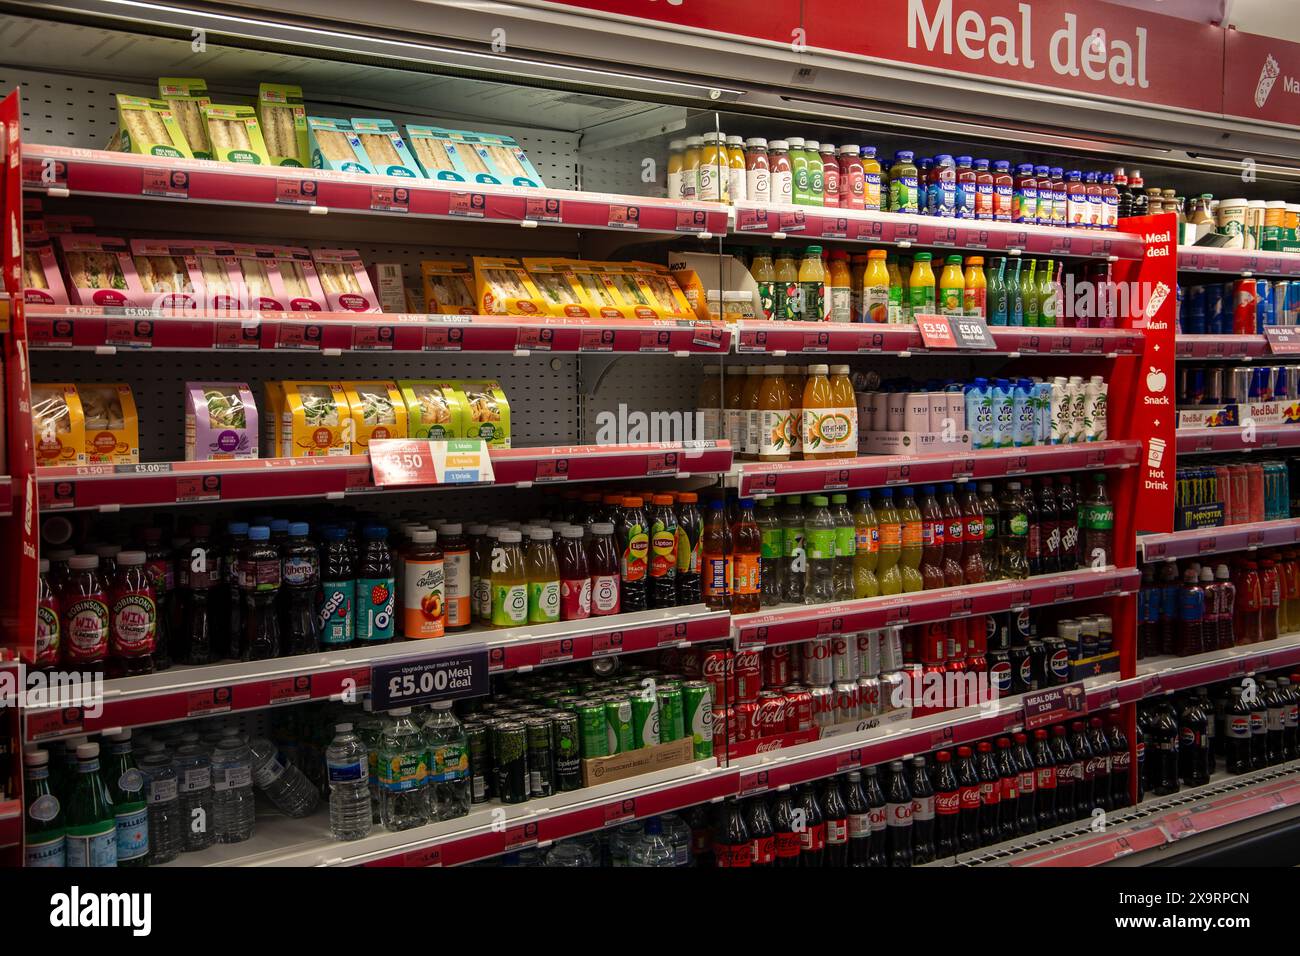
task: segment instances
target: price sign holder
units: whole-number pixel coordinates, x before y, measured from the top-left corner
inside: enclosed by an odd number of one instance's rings
[[[968,316],[949,316],[929,314],[917,314],[916,319],[925,347],[933,349],[956,349],[989,350],[996,349],[996,345],[983,318]]]
[[[371,695],[373,708],[380,710],[430,703],[434,701],[485,695],[488,691],[488,650],[482,644],[460,650],[420,659],[377,664],[371,668]]]
[[[1084,715],[1087,711],[1087,699],[1085,687],[1082,682],[1053,687],[1024,695],[1023,705],[1024,725],[1027,731],[1062,721],[1069,718]]]
[[[409,439],[372,440],[369,451],[375,486],[396,487],[410,485],[467,484],[493,482],[494,474],[486,443],[483,439],[440,441],[425,441]]]
[[[1289,326],[1265,326],[1264,332],[1271,354],[1295,354],[1300,353],[1300,328]]]

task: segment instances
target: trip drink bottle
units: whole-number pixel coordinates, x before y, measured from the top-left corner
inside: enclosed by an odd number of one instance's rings
[[[786,790],[776,794],[772,808],[772,821],[775,838],[775,866],[780,867],[796,867],[800,865],[801,837],[796,827],[794,813],[795,807],[792,791]]]
[[[980,805],[978,831],[980,846],[986,846],[998,843],[1000,828],[1000,776],[992,751],[992,746],[987,740],[978,745],[975,761],[975,770],[980,782]]]
[[[1034,740],[1032,752],[1035,770],[1035,797],[1036,829],[1041,830],[1053,827],[1057,824],[1057,766],[1049,743],[1047,730],[1041,728],[1034,731]]]
[[[1130,790],[1132,774],[1132,758],[1126,733],[1122,725],[1123,718],[1120,713],[1113,713],[1106,732],[1110,750],[1111,801],[1114,810],[1128,806],[1133,802]]]
[[[1033,758],[1029,749],[1027,734],[1016,732],[1012,749],[1012,760],[1018,775],[1018,793],[1016,811],[1016,835],[1024,835],[1034,832],[1037,828],[1035,796],[1036,775]]]
[[[146,565],[153,578],[156,606],[156,634],[152,655],[152,667],[155,671],[168,669],[171,663],[170,654],[169,625],[171,618],[171,607],[172,593],[175,588],[175,575],[171,551],[162,544],[162,529],[148,526],[141,534],[142,547],[146,554]]]
[[[1114,808],[1111,774],[1111,748],[1103,727],[1103,720],[1099,717],[1093,717],[1088,720],[1087,741],[1091,755],[1091,768],[1090,775],[1093,782],[1093,805],[1108,811]],[[1090,774],[1085,766],[1085,776]]]
[[[1253,769],[1251,751],[1252,742],[1251,711],[1249,704],[1245,702],[1242,687],[1230,687],[1229,692],[1229,702],[1225,715],[1225,765],[1229,773],[1236,775],[1247,773]]]
[[[958,748],[955,775],[958,791],[958,826],[957,833],[958,849],[965,851],[976,849],[981,845],[980,831],[981,813],[981,786],[970,747],[963,746]]]
[[[1283,762],[1283,734],[1287,702],[1279,692],[1277,682],[1273,680],[1266,680],[1264,684],[1263,701],[1266,708],[1266,732],[1265,737],[1266,761],[1268,765],[1275,765]]]
[[[679,606],[701,603],[701,572],[703,521],[697,505],[698,496],[694,493],[684,493],[678,495],[676,560],[677,602]]]
[[[869,865],[873,867],[883,867],[888,865],[887,839],[888,835],[888,804],[879,781],[878,768],[870,765],[863,772],[863,788],[870,811],[871,842],[869,860]]]
[[[935,789],[931,783],[924,756],[916,756],[912,761],[910,788],[913,796],[912,811],[913,861],[917,866],[934,861],[936,852],[935,835],[936,802]]]
[[[955,484],[945,482],[940,488],[940,508],[946,525],[943,540],[943,569],[945,585],[949,587],[959,586],[966,583],[962,564],[965,553],[965,520],[955,495]]]
[[[995,758],[1000,780],[999,809],[999,841],[1010,839],[1016,835],[1019,806],[1019,774],[1012,755],[1012,741],[1007,737],[1000,737],[997,741],[997,750]]]
[[[703,556],[703,590],[704,602],[710,610],[729,610],[731,601],[732,575],[732,531],[726,517],[724,500],[715,497],[710,502],[704,525],[702,550]],[[625,606],[624,610],[632,610]]]
[[[803,828],[800,834],[800,849],[799,866],[807,868],[820,868],[826,865],[826,851],[827,829],[826,820],[819,800],[811,784],[803,784],[796,790],[796,807],[803,812]]]
[[[1053,726],[1050,746],[1056,769],[1056,820],[1057,824],[1069,822],[1074,819],[1076,810],[1075,797],[1077,789],[1074,773],[1074,756],[1069,746],[1066,727],[1058,724]]]
[[[765,799],[760,796],[746,800],[744,809],[746,825],[748,829],[751,843],[751,867],[772,867],[775,863],[775,836],[772,822]]]
[[[1209,739],[1207,735],[1208,727],[1208,718],[1195,697],[1186,699],[1179,715],[1180,732],[1179,759],[1179,776],[1184,785],[1193,786],[1209,782],[1207,746]]]
[[[888,865],[892,867],[911,867],[913,858],[911,825],[912,821],[912,795],[905,775],[902,761],[893,761],[889,764],[885,792],[887,815],[886,841]]]
[[[720,809],[718,825],[714,828],[713,843],[715,865],[721,868],[747,868],[752,865],[753,853],[750,834],[736,797],[728,797]]]
[[[677,556],[678,534],[672,496],[655,494],[651,500],[649,539],[649,573],[648,606],[652,608],[666,608],[675,606],[677,599]]]
[[[322,528],[321,571],[321,585],[316,608],[321,646],[327,650],[343,649],[354,646],[356,641],[354,610],[356,602],[356,574],[351,552],[346,542],[346,529],[339,526]]]
[[[1061,537],[1060,554],[1060,571],[1076,570],[1080,565],[1079,551],[1080,547],[1079,510],[1071,477],[1066,475],[1059,477],[1060,487],[1057,500],[1058,522]]]
[[[1095,766],[1092,750],[1087,735],[1087,725],[1082,721],[1073,721],[1070,726],[1068,745],[1072,755],[1071,774],[1075,782],[1075,802],[1074,819],[1084,819],[1090,816],[1094,808],[1100,806],[1096,794]]]
[[[264,660],[280,656],[281,647],[279,618],[276,605],[276,601],[281,585],[281,565],[278,549],[270,543],[270,528],[261,525],[250,527],[248,537],[240,553],[238,562],[243,624],[244,628],[243,653],[245,660]]]
[[[152,655],[156,645],[159,609],[154,588],[155,579],[146,565],[146,553],[142,551],[122,551],[117,558],[117,574],[110,591],[111,608],[110,657],[108,671],[109,677],[147,674],[155,671]]]
[[[857,771],[852,771],[846,775],[844,791],[848,831],[848,866],[856,868],[863,868],[871,865],[871,838],[870,807],[861,783],[861,774]]]
[[[314,605],[320,582],[320,566],[318,549],[308,538],[309,526],[306,522],[290,523],[287,540],[281,545],[282,561],[282,600],[285,608],[283,629],[287,653],[291,655],[314,653],[320,649],[320,627]]]
[[[739,513],[732,527],[732,582],[730,608],[732,613],[752,613],[760,610],[760,565],[762,549],[762,539],[754,517],[754,500],[747,498],[740,501]]]
[[[60,595],[62,607],[62,632],[65,640],[63,656],[66,666],[77,671],[102,674],[109,656],[111,624],[110,601],[107,587],[98,571],[99,559],[97,555],[74,555],[68,559],[69,578]]]
[[[959,849],[958,836],[960,813],[960,788],[951,762],[952,754],[948,751],[941,751],[936,754],[935,803],[935,851],[937,858],[955,856]]]
[[[1149,774],[1152,784],[1151,790],[1158,796],[1166,796],[1178,792],[1180,788],[1178,773],[1179,731],[1177,719],[1170,708],[1161,704],[1155,708],[1150,730],[1154,753],[1147,755],[1152,764]]]
[[[838,778],[829,776],[822,783],[821,805],[825,820],[825,859],[824,863],[825,867],[842,868],[849,866],[848,823],[848,811],[841,793]]]

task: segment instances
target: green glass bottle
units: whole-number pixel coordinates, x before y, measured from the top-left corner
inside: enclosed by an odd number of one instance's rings
[[[144,774],[137,768],[134,757],[130,729],[107,736],[109,754],[105,766],[105,773],[110,794],[113,802],[117,840],[117,866],[122,867],[146,866],[149,847],[149,833]]]
[[[1039,325],[1040,311],[1040,301],[1037,281],[1035,277],[1036,265],[1035,261],[1031,259],[1027,263],[1027,270],[1023,270],[1021,276],[1021,295],[1023,303],[1023,325],[1027,327]]]
[[[1006,271],[1007,261],[1006,257],[997,257],[994,267],[988,274],[986,295],[987,299],[988,324],[992,326],[1006,326],[1010,320],[1010,301],[1007,283]]]
[[[25,781],[24,791],[25,801],[25,865],[29,867],[65,867],[65,836],[62,804],[52,789],[50,774],[50,755],[46,750],[38,749],[24,753]]]
[[[1060,304],[1058,282],[1056,275],[1056,264],[1051,260],[1041,260],[1039,267],[1039,300],[1040,316],[1039,325],[1043,327],[1055,327],[1059,324]]]
[[[77,776],[73,784],[66,811],[66,862],[69,867],[117,867],[117,833],[112,798],[100,774],[100,748],[96,742],[81,743],[76,748]]]
[[[1022,258],[1016,257],[1013,271],[1006,279],[1006,286],[1008,298],[1008,326],[1021,326],[1025,325],[1024,303],[1021,284]]]

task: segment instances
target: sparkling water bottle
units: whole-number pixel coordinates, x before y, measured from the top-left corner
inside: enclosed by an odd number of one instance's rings
[[[418,769],[427,766],[427,745],[418,726],[411,716],[411,707],[391,709],[388,713],[390,720],[384,728],[380,742],[378,761],[378,771],[381,800],[381,821],[389,831],[398,831],[423,825],[429,822],[429,807],[425,786],[426,780],[418,775]]]
[[[180,855],[182,843],[181,814],[178,796],[177,774],[170,755],[161,741],[155,741],[140,762],[140,770],[145,775],[148,810],[149,838],[148,865],[157,865],[168,862]]]
[[[211,759],[207,751],[197,739],[198,734],[186,734],[183,739],[194,737],[194,741],[183,743],[177,752],[174,762],[177,776],[183,848],[187,852],[204,850],[215,842]]]
[[[629,845],[627,865],[631,867],[672,867],[676,865],[673,845],[664,832],[663,824],[659,818],[655,817],[646,821],[642,837]]]
[[[835,601],[834,572],[836,552],[836,523],[828,507],[829,499],[825,496],[811,496],[810,507],[806,513],[805,532],[806,560],[806,581],[803,600],[805,604],[825,604]]]
[[[544,866],[549,867],[575,868],[592,867],[596,865],[588,846],[576,840],[564,840],[555,844],[547,854]]]
[[[297,767],[283,758],[273,743],[263,738],[253,738],[250,742],[254,785],[273,802],[280,811],[293,818],[306,817],[316,810],[320,794]]]
[[[330,791],[329,796],[331,835],[336,840],[357,840],[369,835],[372,824],[371,799],[369,784],[369,767],[366,747],[349,722],[336,725],[336,735],[326,751],[326,762]]]
[[[214,830],[218,843],[237,843],[250,839],[254,831],[255,805],[252,783],[251,758],[247,742],[233,732],[218,742],[212,758]]]
[[[429,754],[430,818],[442,821],[468,815],[471,801],[470,778],[467,740],[462,725],[453,712],[451,700],[434,702],[423,728]]]

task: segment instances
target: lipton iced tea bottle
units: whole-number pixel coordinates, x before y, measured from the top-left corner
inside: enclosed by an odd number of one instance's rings
[[[726,516],[724,499],[718,497],[710,500],[704,524],[703,541],[703,595],[705,605],[712,610],[726,610],[730,608],[732,583],[732,532]]]
[[[560,576],[560,615],[562,620],[583,620],[589,618],[592,612],[592,579],[583,528],[571,525],[560,528],[560,543],[557,549],[557,560]]]
[[[908,300],[910,312],[913,317],[910,321],[914,323],[916,314],[935,312],[936,298],[935,279],[931,266],[932,254],[923,252],[915,255],[908,281]]]
[[[822,259],[822,246],[807,246],[800,264],[798,276],[798,314],[792,318],[808,321],[824,321],[829,318],[827,290],[827,275]]]
[[[402,591],[403,617],[403,635],[409,639],[426,639],[443,637],[445,630],[446,604],[446,582],[444,553],[438,544],[437,532],[430,530],[416,530],[411,533],[411,542],[403,563],[404,584]]]
[[[921,488],[922,496],[919,508],[921,519],[921,557],[919,567],[924,590],[932,590],[946,586],[943,567],[944,539],[946,533],[946,522],[935,493],[935,485],[923,485]]]
[[[731,202],[745,201],[748,197],[747,192],[746,158],[743,146],[744,142],[742,136],[726,136],[726,149],[729,161],[729,193]]]
[[[856,491],[853,514],[855,530],[855,550],[853,566],[853,598],[875,597],[881,593],[877,572],[880,552],[880,539],[878,519],[871,505],[869,490]]]
[[[987,285],[984,270],[984,258],[980,256],[967,257],[964,280],[963,309],[966,314],[983,318],[987,318]]]
[[[799,268],[796,264],[792,252],[782,249],[777,256],[774,267],[775,279],[774,287],[773,318],[781,320],[794,320],[803,318],[803,303],[799,281]]]
[[[784,367],[768,365],[765,369],[758,393],[758,417],[757,435],[758,439],[757,458],[761,461],[787,461],[790,457],[788,436],[789,396],[784,377]]]
[[[758,287],[761,318],[771,320],[779,317],[776,313],[776,275],[770,247],[756,247],[750,266],[750,273]]]
[[[789,157],[792,180],[792,196],[790,201],[797,205],[807,205],[811,204],[810,194],[811,190],[811,173],[809,167],[809,159],[804,139],[800,137],[790,137],[787,141],[789,148]]]
[[[837,249],[830,252],[828,279],[827,285],[829,294],[829,321],[846,323],[852,321],[852,279],[848,263],[849,259],[847,251]]]
[[[619,553],[614,540],[614,523],[602,521],[592,524],[592,537],[589,548],[589,560],[591,579],[591,611],[593,616],[603,616],[621,613],[621,582]]]
[[[733,556],[732,561],[732,586],[730,607],[731,613],[751,613],[760,610],[760,579],[762,548],[762,538],[755,520],[753,499],[746,498],[739,501],[739,513],[732,527]]]
[[[668,494],[654,494],[651,499],[650,522],[650,543],[648,602],[649,608],[668,608],[676,605],[677,541],[677,517],[673,505],[673,496]]]
[[[730,201],[730,161],[721,134],[716,131],[704,134],[699,163],[699,200],[726,203]]]
[[[774,140],[770,142],[769,153],[770,199],[772,203],[788,205],[793,203],[793,167],[789,150],[789,142],[784,140]]]
[[[522,544],[522,535],[520,531],[504,529],[498,534],[491,558],[491,624],[496,627],[513,627],[527,624],[529,607],[528,592],[528,571]]]
[[[621,601],[624,612],[645,610],[647,606],[647,583],[649,540],[649,526],[643,499],[639,496],[629,496],[622,499],[622,506],[615,522],[617,546],[620,550]]]
[[[903,590],[901,571],[899,567],[902,531],[901,518],[895,507],[893,489],[888,488],[878,491],[875,512],[878,520],[879,550],[876,575],[882,595],[900,594]]]
[[[922,522],[921,513],[916,503],[913,489],[905,486],[902,490],[898,511],[901,528],[901,543],[899,565],[904,592],[913,592],[923,590],[924,582],[919,570],[922,556]]]
[[[939,314],[950,316],[958,316],[962,314],[965,291],[965,279],[961,269],[962,259],[961,255],[951,255],[946,258],[939,285]]]
[[[810,365],[801,405],[803,414],[801,436],[805,459],[816,460],[838,457],[835,441],[834,428],[829,439],[823,433],[823,428],[832,424],[826,421],[835,408],[833,391],[828,377],[830,368],[826,365]]]
[[[891,278],[886,259],[887,255],[886,250],[871,250],[867,257],[867,263],[862,282],[862,321],[878,323],[890,322],[891,302]],[[901,296],[901,283],[898,291]]]
[[[835,412],[839,419],[839,427],[835,433],[844,432],[837,442],[837,451],[835,457],[848,458],[856,458],[858,453],[858,411],[848,365],[836,365],[830,367],[830,381]]]
[[[802,428],[803,418],[803,394],[805,386],[806,369],[802,366],[784,366],[784,378],[789,406],[789,411],[786,424],[788,445],[791,459],[803,458]]]

